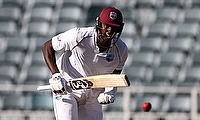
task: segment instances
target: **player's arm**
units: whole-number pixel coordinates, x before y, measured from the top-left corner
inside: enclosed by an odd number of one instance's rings
[[[104,93],[101,93],[98,97],[98,99],[97,97],[99,103],[102,104],[106,104],[113,103],[115,99],[115,95],[117,91],[117,87],[112,87],[108,88],[105,88],[105,89]],[[127,58],[128,54],[127,46],[126,48],[125,46],[124,52],[122,54],[123,56],[122,57],[123,59],[121,61],[119,66],[124,66],[124,64]],[[112,73],[113,74],[120,74],[122,71],[122,69],[117,70],[116,68]]]
[[[55,52],[56,52],[53,48],[52,44],[52,40],[50,40],[45,43],[44,44],[42,48],[44,58],[46,63],[52,74],[52,78],[50,79],[49,80],[50,85],[53,92],[57,94],[66,94],[65,90],[66,91],[69,91],[67,84],[67,81],[63,79],[56,64],[56,57]]]
[[[52,44],[52,40],[48,40],[50,41],[45,42],[43,45],[42,49],[44,58],[46,63],[52,74],[59,73],[59,69],[57,67],[56,63],[55,50],[53,48]]]
[[[115,95],[117,91],[117,87],[106,87],[103,93],[100,93],[100,94],[97,99],[100,104],[108,104],[113,103],[115,99]],[[114,74],[120,74],[122,70],[118,70],[116,69],[111,73]]]

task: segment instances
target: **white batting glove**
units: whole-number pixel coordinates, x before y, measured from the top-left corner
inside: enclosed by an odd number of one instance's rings
[[[67,92],[71,92],[71,90],[70,86],[69,86],[67,81],[63,78],[61,77],[60,73],[56,73],[54,74],[53,74],[51,79],[49,79],[49,83],[53,92],[56,94],[67,94]]]
[[[117,89],[116,87],[111,87],[109,88],[105,88],[105,89],[104,93],[100,93],[97,99],[100,104],[109,104],[114,102],[116,98],[115,97],[115,96]]]

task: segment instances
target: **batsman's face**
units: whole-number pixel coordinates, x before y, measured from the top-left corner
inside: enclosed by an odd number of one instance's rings
[[[100,37],[99,44],[103,46],[108,48],[109,46],[110,48],[111,42],[112,40],[115,35],[116,32],[120,30],[118,29],[120,28],[108,25],[102,23],[102,27],[100,36],[98,37]]]

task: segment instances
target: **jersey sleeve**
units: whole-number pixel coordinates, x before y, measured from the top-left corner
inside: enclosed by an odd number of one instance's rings
[[[120,54],[121,52],[120,56],[120,60],[119,64],[116,69],[119,70],[121,70],[123,67],[128,57],[128,49],[126,45],[125,44],[124,42],[123,46],[125,47],[122,48]]]
[[[77,34],[77,28],[72,28],[74,29],[71,29],[63,33],[57,35],[52,38],[52,45],[54,50],[56,51],[65,50],[63,51],[70,50],[75,46],[76,46],[77,42],[76,40]]]

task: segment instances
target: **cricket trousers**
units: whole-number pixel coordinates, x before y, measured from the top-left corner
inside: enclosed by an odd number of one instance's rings
[[[68,95],[53,95],[54,107],[54,111],[56,119],[57,120],[102,120],[103,118],[102,108],[101,104],[98,103],[97,98],[102,91],[102,89],[87,89],[85,90],[77,90],[67,94]]]

